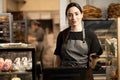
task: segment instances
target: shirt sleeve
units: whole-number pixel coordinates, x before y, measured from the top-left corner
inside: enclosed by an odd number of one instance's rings
[[[62,44],[62,35],[61,31],[58,35],[57,39],[56,46],[54,53],[55,55],[59,55],[60,56]]]
[[[103,52],[102,48],[98,39],[95,33],[93,31],[92,35],[92,39],[91,42],[92,40],[91,44],[91,48],[89,49],[91,49],[90,53],[97,53],[98,56],[102,54]]]

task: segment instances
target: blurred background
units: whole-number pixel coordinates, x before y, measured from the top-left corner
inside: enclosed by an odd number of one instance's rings
[[[108,28],[110,28],[113,22],[114,21],[106,21],[110,18],[116,18],[120,17],[120,0],[78,0],[0,0],[0,20],[3,21],[7,20],[10,22],[6,23],[0,23],[0,25],[9,26],[11,26],[10,27],[2,29],[1,27],[0,30],[3,31],[10,31],[10,36],[8,36],[6,37],[7,34],[5,33],[2,35],[7,38],[0,38],[0,43],[5,43],[9,42],[20,43],[18,42],[28,43],[28,31],[31,26],[31,22],[35,20],[39,21],[40,22],[40,26],[43,28],[44,32],[44,41],[43,39],[44,46],[44,50],[41,57],[43,62],[43,66],[46,67],[53,67],[54,58],[53,54],[56,46],[56,41],[58,33],[68,27],[68,26],[65,15],[65,9],[68,3],[71,2],[76,2],[80,4],[83,10],[84,14],[84,18],[89,25],[92,24],[96,24],[99,31],[96,33],[98,36],[102,46],[105,51],[105,38],[103,32],[106,33],[105,31],[108,31]],[[106,54],[104,55],[101,56],[103,57],[99,60],[103,62],[98,62],[98,66],[96,66],[101,68],[100,72],[105,74],[106,69]],[[101,29],[100,25],[108,26]],[[94,69],[98,70],[99,69],[97,68]],[[116,28],[116,25],[112,25],[115,26]],[[101,79],[104,80],[104,79],[105,78]],[[1,36],[1,32],[0,34]]]

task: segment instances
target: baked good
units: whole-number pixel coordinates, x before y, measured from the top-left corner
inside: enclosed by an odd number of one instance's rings
[[[14,77],[10,80],[22,80],[18,77]]]
[[[20,63],[20,57],[16,57],[18,58],[15,58],[14,63],[12,65],[12,70],[10,71],[15,72],[20,70],[21,61]]]
[[[102,13],[101,9],[91,5],[87,5],[83,6],[83,18],[98,18],[102,17]]]
[[[111,3],[108,7],[107,14],[108,12],[108,18],[116,18],[120,17],[120,3]]]
[[[2,69],[2,71],[7,72],[9,72],[12,67],[12,60],[10,59],[5,59],[4,65]]]
[[[4,59],[2,58],[0,58],[0,71],[1,71],[4,65]]]

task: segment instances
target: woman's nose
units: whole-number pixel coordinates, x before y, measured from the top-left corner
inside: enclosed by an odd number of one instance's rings
[[[73,20],[77,18],[78,17],[74,14],[72,17]]]
[[[75,15],[74,16],[73,14],[72,19],[75,19]]]

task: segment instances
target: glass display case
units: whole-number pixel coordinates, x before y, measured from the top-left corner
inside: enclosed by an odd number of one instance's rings
[[[28,39],[27,41],[27,33],[28,35],[27,31],[28,32],[27,28],[28,30],[27,25],[27,20],[25,19],[23,20],[19,20],[13,21],[12,31],[13,39],[14,44],[15,43],[24,42],[22,43],[27,43]]]
[[[21,43],[27,43],[28,39],[27,41],[27,33],[28,35],[27,28],[27,21],[26,17],[21,20],[20,18],[20,20],[16,20],[16,18],[14,21],[13,16],[14,18],[13,14],[9,13],[1,13],[0,16],[0,43],[12,43],[10,42],[15,43],[23,42]]]
[[[11,29],[12,23],[12,15],[9,13],[0,13],[0,43],[7,43],[12,42],[12,34],[11,30],[13,29]]]
[[[116,19],[106,19],[108,20],[104,19],[89,19],[85,20],[85,27],[90,29],[94,31],[96,34],[98,38],[103,49],[103,53],[98,59],[96,63],[96,65],[94,69],[93,69],[95,76],[96,74],[99,75],[100,79],[105,80],[115,80],[119,77],[115,74],[117,74],[118,67],[117,63],[118,65],[118,35],[119,33],[118,24],[120,20]],[[94,80],[98,80],[97,78]]]
[[[10,44],[0,44],[0,48],[1,46],[0,51],[0,80],[35,80],[35,64],[34,60],[35,62],[34,57],[35,49],[31,47],[27,47],[29,46],[26,44],[8,43]]]
[[[13,42],[15,43],[24,42],[22,43],[27,43],[28,40],[27,39],[28,34],[27,36],[28,32],[28,28],[27,30],[28,24],[27,26],[28,21],[27,20],[27,16],[21,11],[15,11],[10,13],[13,15],[12,29],[12,36],[13,34],[12,38],[13,36]]]
[[[106,58],[107,59],[106,66],[106,79],[109,80],[116,80],[117,78],[116,73],[117,75],[116,71],[117,73],[118,65],[117,66],[118,61],[117,58],[118,60],[117,56],[118,58],[118,44],[117,46],[118,40],[118,32],[117,28],[118,30],[117,26],[118,27],[117,23],[117,19],[114,19],[114,21],[108,30],[107,34],[106,32],[105,45],[105,51],[107,55]]]

